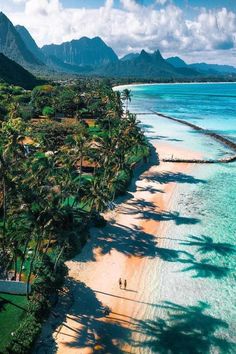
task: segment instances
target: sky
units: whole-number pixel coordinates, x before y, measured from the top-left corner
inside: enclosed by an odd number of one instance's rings
[[[143,49],[149,52],[159,49],[164,57],[179,56],[188,63],[201,62],[236,65],[236,0],[0,0],[0,11],[4,12],[14,24],[24,25],[29,31],[39,46],[54,43],[58,44],[85,36],[90,37],[100,36],[120,57],[128,53],[139,52]]]

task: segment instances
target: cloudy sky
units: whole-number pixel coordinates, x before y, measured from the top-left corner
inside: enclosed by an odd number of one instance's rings
[[[204,61],[212,63],[222,63],[236,66],[236,0],[98,0],[0,0],[0,10],[4,12],[14,24],[24,25],[30,32],[39,46],[51,43],[60,43],[85,36],[91,37],[99,36],[116,51],[119,56],[132,52],[137,52],[143,49],[150,51],[160,49],[164,57],[179,55],[188,62],[195,62]]]

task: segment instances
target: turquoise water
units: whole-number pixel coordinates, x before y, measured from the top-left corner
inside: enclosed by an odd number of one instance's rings
[[[171,176],[171,180],[177,182],[176,197],[171,207],[174,215],[181,215],[181,218],[173,220],[166,232],[165,248],[180,252],[175,260],[160,261],[161,273],[157,279],[160,285],[156,292],[156,300],[162,309],[157,309],[154,313],[146,315],[146,322],[150,323],[153,333],[148,332],[151,339],[147,340],[147,346],[139,353],[181,353],[186,354],[199,353],[236,353],[236,285],[236,250],[235,246],[236,226],[236,163],[229,164],[203,165],[194,166],[191,172],[184,175]],[[213,130],[236,141],[236,84],[176,84],[174,85],[147,85],[130,87],[133,95],[130,110],[137,113],[142,126],[151,142],[168,142],[173,148],[173,154],[177,154],[175,147],[187,149],[195,152],[199,152],[208,157],[223,156],[231,152],[226,148],[213,140],[193,131],[187,127],[158,117],[154,115],[142,115],[141,112],[157,111],[193,122],[202,127]]]
[[[132,108],[140,110],[140,103],[144,111],[151,110],[161,112],[174,117],[190,121],[207,129],[213,130],[218,133],[226,135],[231,138],[236,140],[236,83],[225,83],[223,84],[187,84],[136,86],[132,87],[133,99]]]

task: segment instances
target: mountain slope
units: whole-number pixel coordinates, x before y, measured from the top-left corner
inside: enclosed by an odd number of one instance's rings
[[[28,50],[34,55],[34,57],[43,62],[45,61],[45,59],[44,55],[36,43],[27,29],[23,26],[17,25],[15,28],[21,37]]]
[[[204,63],[196,63],[192,64],[189,64],[189,67],[197,70],[200,72],[207,74],[236,74],[236,67],[231,66],[227,65],[210,64]]]
[[[175,67],[178,68],[188,67],[188,64],[185,63],[184,60],[183,60],[180,58],[176,56],[175,57],[171,57],[166,59],[166,61]]]
[[[54,70],[56,71],[74,74],[75,73],[83,73],[84,71],[88,72],[92,69],[90,67],[86,67],[82,68],[78,66],[75,66],[63,63],[62,61],[54,56],[49,56],[45,55],[41,49],[39,48],[31,35],[27,29],[23,26],[17,25],[15,28],[20,35],[26,46],[36,58],[48,66],[48,69],[45,67],[44,71],[47,72],[46,71],[50,72],[50,70]]]
[[[53,56],[57,58],[63,62],[67,64],[79,66],[90,66],[95,67],[109,63],[118,61],[118,58],[114,51],[103,42],[101,38],[97,37],[90,39],[86,37],[82,37],[81,39],[63,43],[60,45],[47,45],[42,48],[43,53],[48,56]]]
[[[236,74],[236,67],[231,66],[227,65],[210,64],[204,63],[205,62],[199,63],[187,64],[185,61],[178,57],[170,57],[165,60],[176,68],[187,68],[198,71],[200,73],[209,75],[230,74]]]
[[[39,81],[30,73],[21,66],[7,57],[1,53],[0,54],[0,80],[2,80],[10,84],[21,86],[26,89],[31,89],[35,86],[39,84]]]
[[[139,53],[130,53],[126,55],[119,60],[123,61],[127,61],[132,60],[138,57],[139,55]]]
[[[25,67],[36,66],[40,66],[41,62],[29,51],[21,37],[9,19],[0,11],[0,51],[6,56],[11,59],[15,61],[19,64]]]
[[[161,54],[158,50],[152,54],[142,50],[140,54],[128,60],[123,61],[121,60],[118,62],[109,64],[97,70],[97,74],[114,77],[123,77],[149,79],[167,79],[196,76],[197,75],[196,71],[187,69],[188,70],[184,70],[176,68],[164,60]]]

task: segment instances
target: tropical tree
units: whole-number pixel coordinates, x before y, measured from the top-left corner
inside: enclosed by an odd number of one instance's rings
[[[53,118],[51,117],[55,116],[55,109],[53,107],[49,106],[45,106],[43,109],[42,114],[43,112],[43,115],[49,118]]]
[[[122,92],[122,96],[121,96],[124,101],[125,101],[126,105],[126,114],[128,111],[128,106],[130,101],[131,103],[131,96],[132,98],[131,90],[127,89],[124,89]]]

